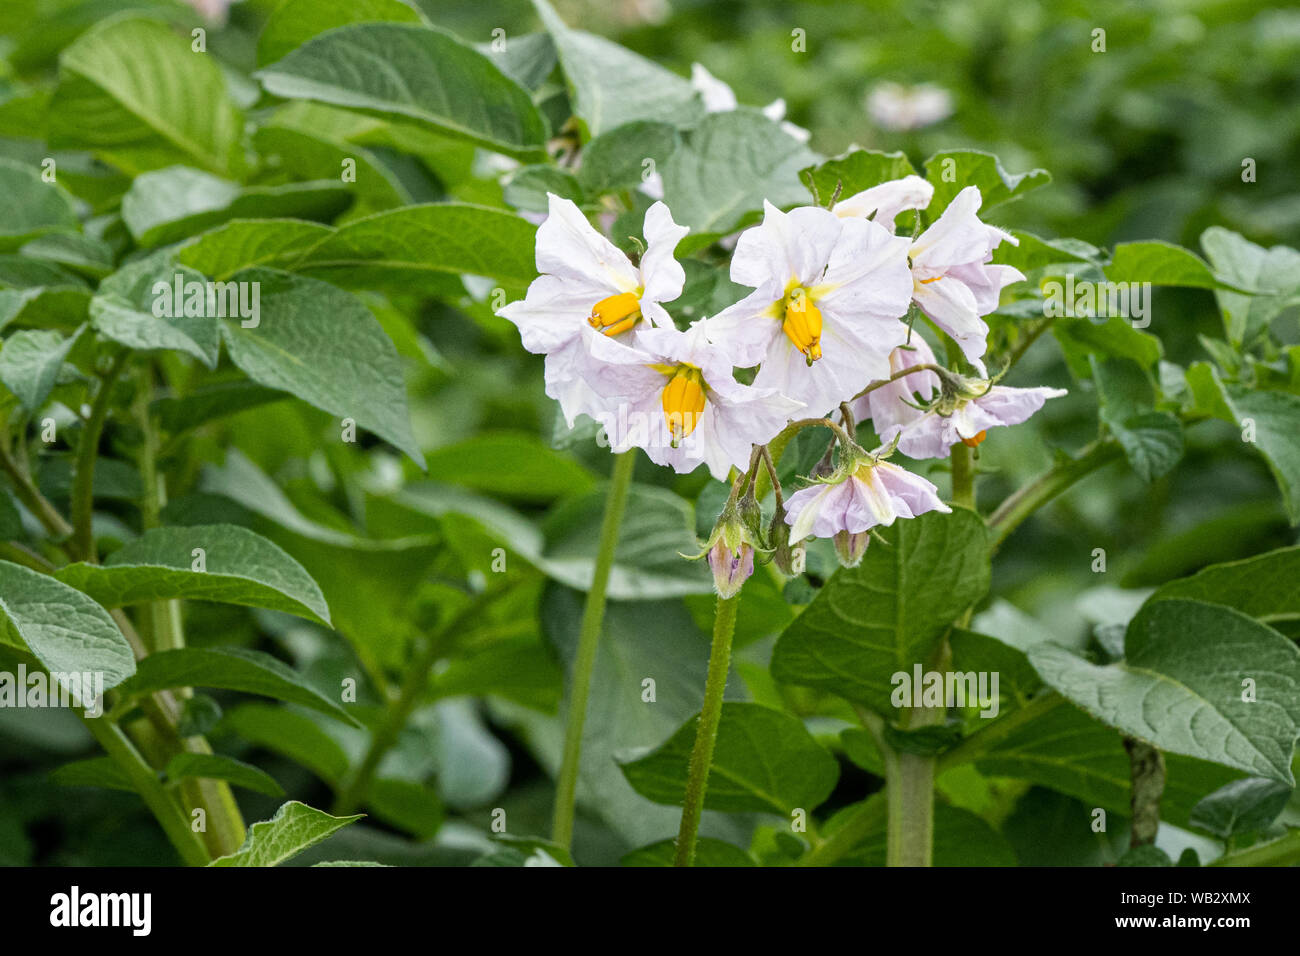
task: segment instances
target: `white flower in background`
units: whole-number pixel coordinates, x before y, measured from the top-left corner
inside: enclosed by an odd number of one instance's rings
[[[738,101],[732,88],[725,82],[714,76],[700,63],[692,63],[691,84],[701,95],[707,113],[711,113],[732,111],[738,108]],[[786,133],[801,142],[807,142],[811,135],[809,131],[785,121],[786,105],[782,97],[762,108],[762,112],[772,121],[780,124]]]
[[[980,375],[988,374],[982,359],[987,347],[988,327],[982,317],[996,310],[1003,288],[1026,277],[1012,266],[990,264],[994,250],[1003,240],[1018,246],[1015,237],[978,219],[978,211],[983,199],[977,186],[968,186],[957,194],[931,226],[912,241],[908,253],[913,276],[913,302],[958,344],[966,358]],[[933,186],[919,177],[910,176],[873,187],[836,204],[836,215],[874,215],[874,220],[893,233],[895,216],[902,210],[927,208],[933,196]]]
[[[220,25],[226,22],[230,6],[240,0],[185,0],[188,4],[206,20],[210,23]]]
[[[913,285],[906,261],[907,239],[891,236],[885,229],[867,220],[841,219],[825,209],[804,206],[785,214],[766,201],[763,223],[740,234],[729,271],[732,280],[756,291],[702,324],[711,341],[724,347],[740,367],[762,363],[753,385],[773,389],[808,406],[809,414],[823,414],[853,397],[871,381],[889,375],[889,352],[906,339],[906,328],[899,320],[907,311]]]
[[[938,375],[932,371],[921,370],[874,389],[854,402],[852,407],[855,417],[860,421],[870,418],[878,435],[890,429],[894,430],[921,417],[926,412],[916,406],[918,397],[927,402],[939,393],[940,383]],[[909,344],[895,348],[890,355],[890,377],[914,366],[937,364],[931,348],[919,334],[914,331]]]
[[[601,398],[602,410],[595,417],[603,423],[613,451],[640,446],[653,461],[686,474],[704,462],[716,479],[726,480],[731,467],[746,468],[754,445],[769,442],[802,406],[770,389],[745,385],[735,381],[731,356],[707,340],[699,322],[685,333],[672,328],[644,330],[637,339],[636,348],[605,349],[604,360],[590,382]]]
[[[1041,408],[1047,399],[1064,396],[1067,390],[1046,387],[1018,388],[996,385],[983,381],[968,381],[963,393],[944,397],[916,420],[900,426],[896,425],[878,433],[882,442],[889,443],[897,437],[897,449],[912,459],[938,458],[947,456],[952,446],[960,442],[974,448],[985,439],[987,429],[1021,424]]]
[[[639,334],[652,326],[672,328],[673,322],[661,303],[679,297],[685,282],[684,268],[673,258],[676,245],[689,229],[674,222],[667,207],[659,201],[648,208],[644,222],[646,249],[638,266],[592,226],[573,202],[548,193],[549,214],[536,232],[536,266],[541,275],[530,284],[525,299],[507,304],[497,312],[517,326],[525,349],[546,355],[547,393],[559,401],[570,427],[578,415],[603,407],[586,382],[601,363],[609,344],[634,345]]]
[[[862,454],[828,479],[795,492],[785,503],[791,545],[808,537],[833,539],[843,563],[851,567],[860,560],[868,542],[867,533],[874,527],[892,525],[897,518],[912,518],[929,511],[951,512],[938,496],[936,485],[892,463]]]
[[[867,99],[867,110],[873,121],[882,128],[894,131],[904,131],[917,129],[936,123],[953,113],[953,99],[947,90],[932,84],[908,86],[892,82],[883,82],[874,87]]]

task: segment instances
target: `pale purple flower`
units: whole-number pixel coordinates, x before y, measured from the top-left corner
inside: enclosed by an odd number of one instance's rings
[[[972,447],[980,443],[988,429],[1019,424],[1025,421],[1041,408],[1047,399],[1066,395],[1066,390],[1045,387],[1017,388],[977,382],[971,384],[972,396],[956,398],[956,405],[949,411],[941,410],[943,400],[915,420],[903,426],[892,426],[879,436],[885,444],[898,437],[898,450],[912,459],[938,458],[947,456],[953,445],[962,442]]]
[[[834,538],[837,534],[858,535],[878,526],[891,526],[897,518],[911,518],[928,511],[951,512],[950,508],[939,499],[936,486],[927,480],[887,461],[863,458],[839,479],[815,484],[796,492],[786,501],[787,521],[791,526],[790,541],[795,543],[807,537]]]
[[[895,426],[902,426],[921,417],[925,412],[916,406],[918,396],[926,402],[938,394],[940,383],[937,374],[931,371],[923,370],[903,377],[873,390],[853,403],[852,409],[858,421],[871,419],[878,435]],[[936,359],[929,345],[919,334],[913,333],[910,345],[896,347],[890,354],[890,376],[917,365],[936,364]]]
[[[713,573],[715,589],[719,597],[729,598],[738,593],[746,580],[752,575],[754,567],[754,548],[747,542],[743,543],[736,549],[729,548],[724,538],[720,537],[707,552],[707,561]]]

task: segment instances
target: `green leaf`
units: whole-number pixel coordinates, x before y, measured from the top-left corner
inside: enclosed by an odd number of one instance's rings
[[[1215,294],[1223,317],[1225,334],[1236,347],[1251,342],[1267,330],[1273,319],[1288,307],[1300,301],[1300,252],[1286,246],[1277,246],[1267,249],[1250,242],[1237,233],[1215,226],[1202,233],[1200,241],[1207,257],[1219,276],[1238,287],[1259,290],[1259,295],[1247,295],[1216,287]]]
[[[190,778],[221,780],[240,787],[275,798],[284,796],[284,790],[275,779],[257,767],[229,757],[215,754],[182,753],[176,755],[168,762],[165,772],[168,779],[174,781]]]
[[[419,121],[441,132],[517,157],[529,158],[543,155],[547,134],[546,124],[527,92],[506,76],[488,58],[448,34],[428,27],[386,23],[365,23],[341,27],[315,37],[288,53],[282,60],[255,73],[269,93],[288,98],[307,99],[390,118]]]
[[[279,60],[313,37],[338,27],[357,23],[378,22],[392,22],[416,24],[425,22],[419,12],[401,0],[287,0],[276,7],[267,19],[257,43],[257,61],[260,66]]]
[[[13,333],[4,340],[0,355],[0,380],[19,400],[28,412],[35,412],[42,407],[58,380],[59,374],[69,353],[80,338],[83,326],[68,338],[54,330],[24,330]]]
[[[1238,425],[1243,427],[1243,438],[1252,438],[1268,464],[1281,491],[1284,504],[1292,524],[1300,524],[1300,396],[1280,391],[1254,391],[1238,385],[1220,385],[1222,400]]]
[[[319,588],[305,570],[280,547],[248,529],[231,525],[153,528],[109,556],[104,565],[73,564],[59,570],[58,579],[86,593],[105,607],[112,608],[159,600],[194,599],[278,610],[329,625],[329,609]],[[202,549],[203,568],[197,571],[195,549]]]
[[[220,647],[204,648],[189,647],[155,652],[138,663],[135,675],[123,685],[122,692],[129,696],[138,696],[157,691],[181,687],[203,687],[224,689],[259,695],[301,705],[354,725],[359,723],[342,708],[318,692],[290,667],[265,653],[237,647]]]
[[[181,240],[232,219],[297,219],[329,221],[352,203],[352,193],[343,183],[336,181],[313,182],[244,188],[238,184],[189,167],[175,166],[139,175],[122,200],[121,212],[125,225],[140,246],[149,248]]]
[[[1300,579],[1300,546],[1275,550],[1243,560],[1215,565],[1203,569],[1194,575],[1164,584],[1151,595],[1150,601],[1181,598],[1228,606],[1265,623],[1300,620],[1300,589],[1295,585]]]
[[[490,57],[503,73],[527,90],[536,91],[550,77],[556,66],[558,59],[554,43],[549,34],[544,31],[514,36],[504,37],[499,45],[495,40],[478,46],[479,51]]]
[[[77,233],[66,232],[46,233],[24,244],[19,251],[22,256],[39,259],[65,266],[96,279],[103,278],[113,270],[114,256],[113,247],[103,240]]]
[[[0,608],[27,647],[46,669],[55,675],[102,673],[104,689],[115,688],[136,673],[136,661],[130,645],[106,611],[84,594],[50,577],[6,561],[0,561]]]
[[[1079,378],[1086,378],[1089,374],[1088,354],[1092,353],[1132,360],[1145,369],[1153,368],[1163,355],[1163,347],[1160,338],[1132,327],[1128,320],[1115,315],[1100,323],[1093,318],[1059,319],[1053,324],[1053,333],[1061,344],[1072,372]]]
[[[1300,649],[1277,632],[1230,608],[1173,598],[1146,604],[1128,625],[1124,661],[1099,667],[1055,645],[1040,643],[1029,649],[1029,659],[1045,682],[1103,722],[1166,751],[1183,754],[1292,784],[1291,758],[1300,723]],[[1258,699],[1247,698],[1251,680]]]
[[[1148,412],[1127,419],[1121,424],[1112,422],[1111,427],[1135,473],[1145,482],[1150,482],[1170,471],[1182,457],[1184,446],[1182,425],[1175,416],[1164,412]]]
[[[536,228],[525,220],[504,211],[463,204],[443,203],[403,207],[348,223],[309,251],[293,269],[347,287],[388,289],[404,293],[427,288],[436,296],[447,292],[449,276],[469,273],[523,286],[535,278],[534,251]]]
[[[522,167],[511,174],[504,184],[504,200],[515,209],[544,213],[549,209],[549,193],[570,200],[581,207],[586,201],[577,177],[570,172],[548,164],[539,164]]]
[[[203,275],[174,262],[165,251],[127,264],[103,281],[90,303],[89,312],[93,328],[102,335],[130,348],[140,350],[172,350],[191,355],[210,368],[216,368],[220,345],[218,322],[207,307],[206,280]],[[178,276],[182,310],[196,288],[190,283],[199,283],[204,293],[204,304],[197,311],[204,314],[167,316],[168,312],[174,313]]]
[[[593,486],[593,476],[571,457],[552,450],[537,436],[518,432],[488,432],[439,449],[427,455],[427,469],[441,480],[506,499],[529,501],[548,501],[567,494],[582,494]]]
[[[742,849],[724,841],[707,837],[700,837],[697,842],[693,867],[753,867],[757,865],[752,857]],[[675,840],[667,839],[642,847],[627,854],[621,859],[620,864],[625,867],[672,867],[675,855]]]
[[[238,317],[225,320],[222,329],[231,361],[258,384],[286,391],[306,402],[376,433],[423,466],[423,457],[410,430],[402,365],[394,346],[370,311],[351,295],[324,282],[265,269],[253,269],[238,273],[235,281],[254,284],[260,291],[260,321],[256,327],[245,328]]]
[[[844,199],[884,182],[896,180],[916,173],[906,155],[901,152],[886,153],[881,151],[861,149],[853,149],[837,157],[800,171],[800,178],[819,205],[826,206],[839,188],[839,198]]]
[[[765,199],[780,208],[806,202],[808,193],[799,178],[799,171],[817,162],[818,156],[757,110],[744,109],[710,114],[686,134],[686,142],[662,165],[665,199],[680,224],[689,226],[692,231],[682,242],[681,252],[699,248],[757,218]]]
[[[984,213],[1000,204],[1020,198],[1026,193],[1051,183],[1051,175],[1045,169],[1034,169],[1024,173],[1008,174],[994,154],[975,150],[949,150],[937,153],[925,162],[926,179],[935,187],[933,199],[926,212],[927,219],[934,221],[962,189],[972,185],[979,187],[982,199],[980,210]]]
[[[44,182],[38,169],[7,158],[0,158],[0,251],[12,251],[33,238],[55,230],[75,230],[78,226],[78,219],[72,204],[68,197],[57,184]]]
[[[241,378],[202,386],[185,395],[155,399],[151,404],[151,413],[156,414],[161,429],[174,435],[196,428],[210,421],[289,398],[284,392],[258,385]]]
[[[94,787],[136,793],[136,789],[127,775],[112,757],[103,756],[67,763],[50,772],[49,777],[50,781],[62,786],[79,787]]]
[[[326,784],[337,785],[348,772],[349,762],[347,755],[338,743],[307,716],[287,708],[265,704],[248,703],[237,707],[222,719],[221,727],[251,743],[280,754],[307,768]]]
[[[689,125],[703,114],[703,102],[689,81],[614,42],[587,32],[570,28],[561,20],[547,0],[534,0],[534,5],[543,24],[553,39],[562,68],[573,90],[574,111],[594,137],[632,121],[645,120],[666,122],[681,126]]]
[[[363,815],[336,817],[294,800],[283,804],[271,820],[253,824],[242,847],[234,853],[214,860],[209,865],[215,867],[250,866],[257,867],[276,866],[324,840],[346,826],[361,819]]]
[[[1202,799],[1194,808],[1189,821],[1191,826],[1208,831],[1222,838],[1227,838],[1235,835],[1262,831],[1269,827],[1286,806],[1293,792],[1292,787],[1278,781],[1261,778],[1249,778],[1229,783]]]
[[[788,816],[796,807],[810,812],[830,795],[839,776],[837,761],[817,742],[798,719],[755,703],[724,702],[705,798],[705,809],[733,812],[767,812]],[[624,776],[637,792],[654,802],[675,806],[683,803],[689,765],[699,718],[692,718],[658,747],[645,754],[619,760]]]
[[[192,51],[190,40],[160,22],[126,17],[109,19],[81,36],[60,55],[59,83],[48,112],[50,145],[55,148],[88,149],[131,175],[181,162],[223,175],[238,175],[243,164],[240,144],[244,120],[229,95],[226,80],[214,57]]]
[[[669,123],[649,121],[634,121],[597,136],[584,146],[578,180],[583,190],[592,197],[639,187],[644,183],[648,175],[664,165],[682,141],[676,128]]]
[[[987,531],[979,516],[962,508],[949,515],[931,512],[909,520],[901,520],[883,531],[884,542],[874,542],[857,568],[837,570],[807,608],[781,635],[773,653],[772,674],[779,681],[829,690],[893,716],[891,676],[899,672],[911,673],[914,664],[924,662],[955,617],[984,595],[990,582]]]
[[[936,800],[934,811],[933,865],[942,867],[1001,866],[1015,866],[1016,860],[1014,852],[1001,835],[982,819],[969,811]],[[886,816],[882,807],[876,824],[850,854],[840,859],[839,865],[866,866],[885,866],[887,845]],[[863,804],[856,804],[838,812],[824,827],[824,836],[829,837],[852,815],[863,812]],[[875,794],[868,801],[884,801],[884,794]]]
[[[288,269],[308,251],[335,232],[332,228],[318,223],[289,219],[232,220],[188,241],[176,251],[177,261],[196,270],[217,281],[224,281],[243,269],[259,266]]]
[[[1208,264],[1193,252],[1177,245],[1157,240],[1144,241],[1119,244],[1115,247],[1111,262],[1104,270],[1107,279],[1114,282],[1148,283],[1161,286],[1176,286],[1206,288],[1236,288],[1217,277]]]
[[[698,553],[700,549],[692,529],[694,524],[689,504],[676,495],[662,490],[634,484],[631,489],[609,580],[608,594],[611,599],[651,599],[705,593],[712,589],[712,579],[703,561],[686,561],[681,555]],[[596,490],[561,503],[547,516],[542,526],[544,541],[542,553],[523,556],[557,581],[584,591],[591,585],[604,491]]]
[[[430,839],[436,834],[443,820],[443,808],[436,792],[417,782],[405,780],[380,778],[372,781],[365,803],[377,818],[408,833],[421,840]]]

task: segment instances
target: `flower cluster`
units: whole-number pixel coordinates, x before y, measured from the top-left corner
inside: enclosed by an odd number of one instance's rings
[[[810,205],[784,211],[766,203],[761,223],[739,234],[730,263],[731,280],[754,291],[724,310],[680,330],[664,306],[682,295],[686,275],[674,252],[687,231],[659,200],[645,212],[643,249],[636,262],[597,231],[572,201],[549,195],[549,214],[537,231],[537,277],[524,297],[499,311],[519,328],[524,347],[545,356],[545,385],[571,426],[581,414],[601,422],[614,451],[643,448],[651,459],[685,474],[703,463],[719,481],[741,474],[707,551],[721,593],[737,588],[752,568],[754,550],[776,554],[810,536],[833,539],[845,564],[860,560],[871,529],[932,510],[947,511],[933,484],[886,460],[895,449],[914,459],[943,457],[957,444],[977,445],[991,427],[1021,423],[1061,390],[1010,388],[996,384],[984,364],[988,332],[984,317],[996,308],[1003,288],[1024,278],[1015,268],[990,263],[996,246],[1016,239],[979,219],[980,191],[968,186],[919,235],[898,235],[897,217],[931,207],[935,188],[921,177],[907,176],[841,199],[830,209]],[[777,504],[779,533],[758,529],[757,510],[732,507],[744,485],[751,500],[760,461],[776,476],[764,446],[792,424],[831,424],[839,446],[810,484]],[[912,322],[921,314],[957,347],[975,378],[942,368]],[[870,419],[884,447],[867,453],[853,439],[855,424]]]

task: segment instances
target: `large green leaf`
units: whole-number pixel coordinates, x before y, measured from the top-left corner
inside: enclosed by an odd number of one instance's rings
[[[838,765],[830,753],[818,743],[798,719],[758,704],[731,702],[723,706],[704,804],[706,809],[733,812],[765,812],[788,816],[796,807],[810,812],[829,796],[839,776]],[[698,718],[690,719],[662,744],[647,753],[619,761],[625,777],[637,792],[654,802],[675,806],[682,804],[686,788],[688,767],[695,742]]]
[[[233,220],[193,238],[176,250],[177,261],[202,273],[216,281],[224,281],[243,269],[260,266],[287,270],[308,251],[333,233],[333,228],[318,223],[292,219],[258,219],[254,220]]]
[[[846,198],[885,182],[899,179],[916,172],[903,152],[888,153],[858,148],[827,161],[800,171],[800,178],[821,205],[826,206],[839,189],[839,198]]]
[[[692,85],[685,79],[614,42],[581,30],[569,28],[546,0],[534,0],[534,5],[545,27],[553,38],[563,70],[574,91],[574,113],[585,122],[593,136],[637,120],[655,120],[686,126],[703,114],[703,103]]]
[[[1103,722],[1164,750],[1213,762],[1292,784],[1291,761],[1300,722],[1300,649],[1272,629],[1230,608],[1182,599],[1168,599],[1146,604],[1127,627],[1124,661],[1102,666],[1093,664],[1057,646],[1043,642],[1029,649],[1030,661],[1046,683]]]
[[[1045,169],[1034,169],[1024,173],[1010,174],[1002,166],[996,156],[976,150],[963,149],[938,152],[925,162],[926,179],[935,186],[934,195],[925,215],[933,222],[961,190],[972,185],[979,188],[982,199],[981,212],[985,212],[1000,204],[1019,198],[1029,191],[1051,183],[1051,175]]]
[[[355,297],[325,282],[266,269],[250,269],[237,274],[235,281],[255,284],[259,290],[260,320],[256,327],[245,328],[237,316],[221,326],[231,360],[256,383],[289,392],[302,400],[378,434],[422,465],[423,457],[410,430],[402,368],[396,349],[373,315]]]
[[[283,804],[271,820],[253,824],[242,847],[234,853],[217,859],[208,865],[216,867],[265,867],[276,866],[326,839],[339,830],[360,819],[363,815],[336,817],[296,801]]]
[[[194,753],[176,754],[168,763],[165,772],[169,780],[175,781],[188,778],[222,780],[234,785],[275,798],[284,796],[284,790],[271,776],[255,766],[222,755]]]
[[[153,528],[111,555],[104,565],[72,564],[58,571],[58,579],[88,594],[109,609],[149,601],[186,598],[265,608],[293,614],[329,625],[329,609],[318,587],[302,566],[278,546],[246,528],[228,525]],[[196,570],[195,548],[203,551],[203,569]]]
[[[893,717],[891,676],[899,672],[911,675],[914,664],[923,664],[953,620],[987,591],[990,575],[986,526],[979,516],[962,508],[949,515],[930,512],[912,520],[900,520],[882,532],[885,540],[872,543],[858,567],[837,570],[808,607],[782,634],[773,653],[772,673],[779,681],[827,689]]]
[[[588,195],[593,196],[639,187],[646,181],[648,174],[663,166],[681,143],[680,135],[675,127],[666,122],[634,121],[593,138],[583,149],[582,162],[577,174],[578,182]]]
[[[503,211],[465,204],[442,203],[411,206],[376,214],[347,224],[312,248],[294,266],[294,270],[347,287],[390,289],[398,293],[425,290],[437,295],[447,292],[449,277],[467,272],[523,286],[536,276],[534,261],[535,227],[525,220]]]
[[[127,640],[105,610],[84,594],[50,577],[6,561],[0,561],[0,608],[27,647],[46,669],[54,674],[102,673],[104,689],[116,687],[136,672],[135,657]]]
[[[765,199],[780,208],[806,202],[807,192],[799,177],[800,171],[817,162],[818,156],[757,110],[741,109],[707,115],[697,126],[686,133],[686,141],[662,166],[665,200],[679,222],[693,230],[683,241],[683,249],[696,248],[757,218]]]
[[[210,368],[216,367],[220,346],[220,334],[216,318],[207,307],[206,286],[203,307],[196,310],[197,314],[176,314],[176,288],[181,290],[180,301],[183,313],[194,283],[206,284],[205,277],[192,269],[178,264],[164,251],[129,263],[103,281],[90,303],[89,312],[93,328],[106,337],[135,350],[174,350],[193,356]]]
[[[347,773],[349,764],[347,755],[338,742],[307,716],[292,709],[268,704],[248,703],[235,708],[223,717],[220,728],[234,733],[246,741],[282,755],[306,768],[327,784],[337,785]]]
[[[258,39],[257,49],[259,65],[269,64],[282,58],[313,37],[338,27],[356,23],[377,22],[420,23],[424,20],[414,7],[400,0],[287,0],[274,8]]]
[[[556,452],[534,435],[515,432],[489,432],[438,449],[427,456],[428,471],[444,481],[504,498],[517,500],[549,501],[567,494],[581,493],[592,488],[593,475],[570,457]]]
[[[1283,501],[1292,524],[1300,524],[1300,395],[1277,391],[1256,391],[1237,385],[1219,385],[1223,401],[1242,431],[1243,438],[1248,437],[1248,429],[1275,478],[1282,494]]]
[[[255,74],[270,93],[288,98],[307,99],[393,118],[423,122],[438,130],[513,156],[541,158],[546,139],[547,125],[526,91],[502,73],[490,59],[446,33],[428,27],[388,23],[362,23],[336,28],[313,38]]]
[[[351,204],[352,196],[347,186],[337,180],[245,188],[238,184],[189,167],[176,166],[143,174],[137,177],[122,200],[122,218],[129,231],[140,246],[153,247],[183,239],[228,220],[256,218],[289,218],[329,221]]]
[[[1226,282],[1216,275],[1207,263],[1194,253],[1180,246],[1157,240],[1117,244],[1114,250],[1111,263],[1104,269],[1106,278],[1112,282],[1149,283],[1153,285],[1235,289],[1234,284]]]
[[[1267,330],[1273,319],[1289,306],[1300,302],[1300,252],[1285,246],[1277,246],[1267,249],[1250,242],[1238,234],[1216,226],[1202,233],[1200,240],[1207,257],[1219,275],[1236,286],[1260,291],[1259,295],[1246,295],[1224,289],[1216,289],[1215,294],[1221,310],[1228,340],[1238,346],[1251,341]]]
[[[1207,567],[1192,576],[1172,581],[1158,588],[1149,600],[1154,601],[1172,598],[1181,598],[1228,606],[1266,623],[1300,620],[1300,546],[1280,549],[1242,560]]]
[[[318,692],[291,668],[267,654],[238,647],[222,647],[204,648],[188,647],[156,652],[143,659],[137,667],[135,675],[121,687],[123,693],[133,696],[180,687],[206,687],[237,691],[269,697],[313,709],[354,725],[358,722],[338,705]]]
[[[78,222],[72,203],[60,187],[43,181],[38,169],[6,158],[0,158],[0,251],[12,251],[33,238],[55,230],[69,230],[77,228]]]
[[[0,381],[17,397],[28,412],[35,412],[43,405],[56,384],[65,360],[80,336],[80,329],[69,338],[54,330],[19,330],[6,338],[0,351]]]
[[[181,162],[224,175],[238,174],[243,164],[239,142],[244,120],[229,95],[223,74],[214,57],[192,51],[190,40],[157,21],[124,17],[108,20],[79,37],[60,57],[59,84],[49,109],[49,141],[55,147],[88,149],[132,175]]]

